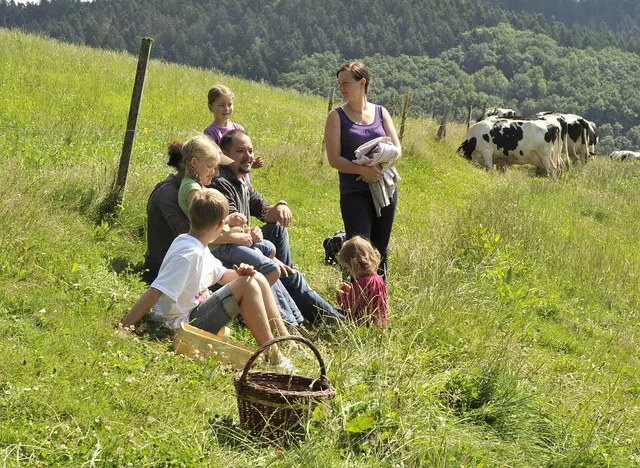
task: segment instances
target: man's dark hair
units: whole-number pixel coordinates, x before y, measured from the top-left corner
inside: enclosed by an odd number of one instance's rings
[[[234,136],[238,134],[242,134],[247,135],[245,131],[241,129],[233,129],[224,134],[221,138],[219,146],[223,153],[228,154],[232,146]]]

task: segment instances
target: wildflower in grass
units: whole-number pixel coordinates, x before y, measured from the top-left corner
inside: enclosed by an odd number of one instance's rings
[[[144,128],[143,130],[143,134],[146,135],[150,134],[149,133],[149,132],[148,128]]]

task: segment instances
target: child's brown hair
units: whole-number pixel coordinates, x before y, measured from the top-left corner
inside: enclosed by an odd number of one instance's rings
[[[345,242],[337,256],[337,259],[339,263],[357,277],[360,277],[376,273],[381,259],[380,252],[366,239],[359,236],[355,236]]]
[[[228,199],[217,190],[205,188],[197,191],[192,200],[189,210],[189,218],[191,227],[196,230],[206,229],[219,223],[226,218],[229,212]]]
[[[234,94],[231,89],[226,86],[221,84],[217,84],[209,90],[208,95],[208,105],[211,106],[218,97],[222,96],[226,96],[232,100],[234,99]]]

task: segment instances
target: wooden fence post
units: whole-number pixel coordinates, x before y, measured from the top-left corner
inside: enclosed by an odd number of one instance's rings
[[[468,111],[467,128],[467,133],[469,129],[470,128],[470,124],[472,115],[473,106],[469,105]]]
[[[399,138],[400,142],[402,142],[404,134],[405,128],[406,118],[407,114],[410,95],[410,91],[411,90],[407,89],[404,95],[402,111],[401,124]]]
[[[487,107],[487,102],[484,102],[482,108],[482,113],[480,117],[481,120],[484,120],[484,117],[486,113]]]
[[[448,120],[451,107],[451,104],[448,104],[446,107],[445,113],[440,124],[440,126],[438,130],[437,139],[440,140],[444,139],[446,136],[446,130],[447,122]]]
[[[332,87],[329,94],[328,103],[328,108],[327,113],[330,113],[333,108],[334,96],[335,92],[335,88]],[[323,163],[326,151],[325,141],[324,140],[324,135],[322,141],[322,146],[320,164],[321,166]]]
[[[99,208],[98,222],[117,213],[117,205],[122,204],[124,197],[124,191],[126,184],[137,122],[142,97],[147,65],[150,54],[151,45],[154,39],[147,37],[143,37],[141,43],[129,112],[128,118],[119,166],[116,178],[110,194],[104,199]]]

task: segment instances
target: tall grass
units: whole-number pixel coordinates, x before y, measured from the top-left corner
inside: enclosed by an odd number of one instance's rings
[[[632,466],[640,463],[638,350],[640,165],[597,161],[572,170],[557,184],[534,176],[528,169],[490,175],[454,154],[465,128],[453,127],[446,142],[436,142],[434,121],[408,121],[401,170],[400,202],[391,245],[390,327],[383,331],[346,325],[311,330],[338,393],[329,410],[314,413],[307,439],[296,447],[263,446],[238,432],[232,374],[210,361],[192,361],[171,354],[169,340],[153,333],[124,341],[113,334],[113,327],[143,290],[136,268],[145,251],[145,205],[150,190],[169,172],[164,163],[166,142],[204,128],[210,119],[204,99],[209,86],[221,81],[233,88],[237,97],[236,117],[250,132],[267,165],[251,178],[270,200],[288,199],[295,212],[291,233],[294,259],[317,290],[332,298],[338,272],[322,264],[322,239],[340,227],[336,172],[319,162],[325,105],[321,100],[205,71],[151,61],[123,210],[115,223],[95,225],[95,210],[110,186],[121,145],[135,64],[131,56],[70,46],[14,32],[0,31],[0,148],[4,163],[0,169],[0,380],[0,459],[4,465],[217,466]],[[318,373],[316,363],[296,360],[306,374]],[[245,330],[233,328],[237,339],[251,342]]]

